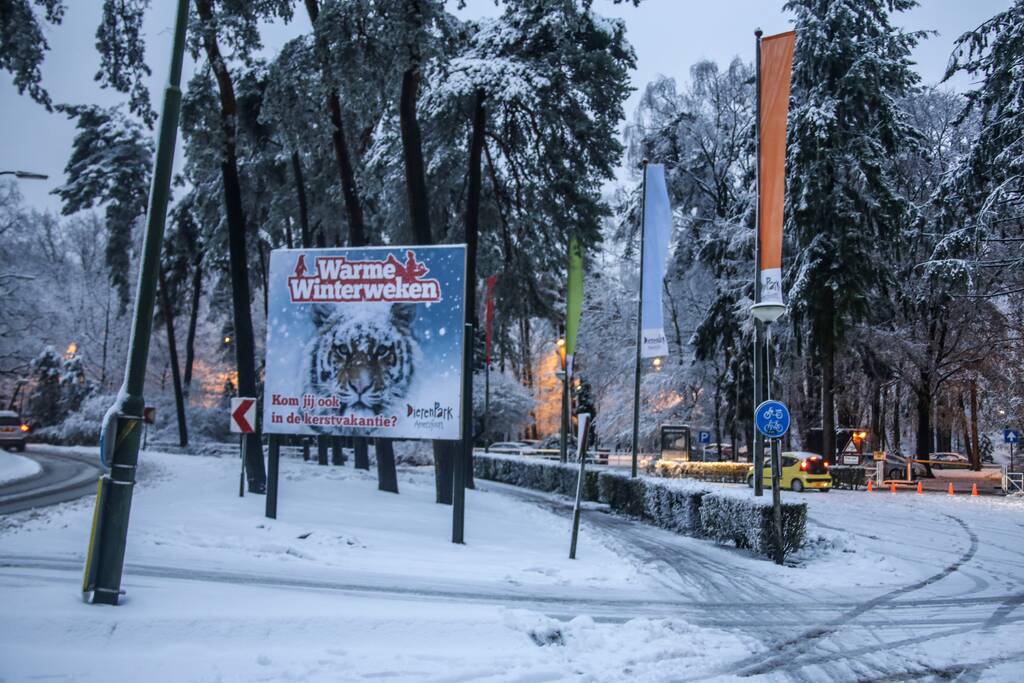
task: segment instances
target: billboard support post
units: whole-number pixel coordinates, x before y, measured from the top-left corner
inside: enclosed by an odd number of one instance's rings
[[[461,407],[462,435],[461,448],[457,448],[453,476],[453,504],[452,543],[464,544],[466,472],[467,463],[471,461],[473,444],[473,428],[471,395],[472,383],[472,353],[473,327],[472,323],[465,323],[464,328],[463,361]]]
[[[279,465],[280,445],[281,437],[275,434],[270,434],[268,437],[268,481],[266,497],[265,517],[273,519],[277,519],[277,504],[279,477]]]

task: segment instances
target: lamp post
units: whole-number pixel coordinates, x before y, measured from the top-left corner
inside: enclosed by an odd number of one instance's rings
[[[100,478],[82,588],[84,598],[94,603],[117,605],[119,601],[130,510],[141,437],[139,426],[143,419],[144,405],[143,393],[154,309],[156,284],[168,204],[175,146],[182,97],[180,88],[189,0],[178,0],[169,77],[165,90],[146,218],[146,224],[125,377],[118,398],[105,415],[101,432],[101,458],[110,468],[110,473]]]
[[[11,171],[0,171],[0,176],[5,175],[12,175],[19,179],[44,180],[48,180],[48,175],[25,171],[17,170]]]
[[[560,443],[559,454],[560,462],[567,462],[567,438],[569,427],[569,406],[568,379],[566,371],[567,366],[565,340],[564,338],[559,338],[556,343],[560,365],[560,371],[557,375],[561,378],[562,384],[562,399],[561,414]]]

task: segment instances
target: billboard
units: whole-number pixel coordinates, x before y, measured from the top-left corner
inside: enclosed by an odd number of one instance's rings
[[[466,247],[458,246],[377,247],[275,250],[271,253],[270,268],[263,421],[264,433],[346,435],[442,440],[460,440]]]

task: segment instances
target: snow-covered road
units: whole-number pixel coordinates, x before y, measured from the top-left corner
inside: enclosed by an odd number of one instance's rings
[[[29,671],[68,680],[103,680],[106,669],[90,652],[117,648],[117,662],[154,680],[645,680],[728,680],[741,677],[770,680],[1015,680],[1024,658],[1019,638],[1024,618],[1024,500],[839,491],[798,497],[810,506],[809,546],[784,567],[700,540],[682,537],[592,508],[586,510],[578,562],[567,561],[569,504],[564,499],[483,481],[468,497],[467,546],[447,543],[451,509],[433,504],[430,471],[403,471],[400,496],[377,492],[371,474],[284,460],[279,521],[262,518],[262,497],[237,498],[237,461],[146,453],[133,515],[126,570],[127,600],[115,609],[76,603],[91,499],[0,519],[0,598],[10,616],[0,621],[0,676],[18,680]],[[168,670],[159,665],[171,653],[183,668]]]
[[[714,674],[801,680],[1020,680],[1024,649],[1019,637],[1024,611],[1024,500],[835,491],[829,494],[783,495],[809,503],[811,546],[783,568],[722,548],[594,511],[585,517],[588,523],[608,532],[629,552],[661,571],[664,582],[695,603],[682,612],[694,624],[740,631],[764,643],[766,650],[741,657],[682,680],[703,680]],[[568,501],[487,481],[483,486],[569,514]]]

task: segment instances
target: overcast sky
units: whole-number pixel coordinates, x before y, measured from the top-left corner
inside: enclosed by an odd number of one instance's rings
[[[724,63],[736,56],[753,60],[753,30],[759,26],[767,35],[790,29],[792,19],[781,10],[781,2],[746,0],[644,0],[639,8],[613,4],[611,0],[595,0],[597,12],[625,19],[628,37],[637,53],[637,68],[632,75],[633,86],[639,90],[659,73],[685,82],[690,65],[705,58]],[[6,71],[0,74],[0,170],[26,170],[49,174],[49,181],[18,180],[27,203],[35,208],[59,211],[59,202],[49,192],[60,184],[74,134],[73,125],[61,115],[51,114],[25,96],[19,96]],[[114,105],[124,99],[120,94],[99,89],[93,80],[99,64],[94,35],[100,12],[100,0],[70,2],[62,25],[48,29],[47,36],[51,48],[43,68],[44,84],[56,103]],[[924,0],[920,6],[895,18],[897,25],[909,30],[932,30],[938,33],[919,45],[913,56],[925,84],[940,82],[956,37],[1010,6],[1010,0]],[[152,68],[151,93],[157,107],[167,75],[174,5],[170,0],[156,0],[146,22],[148,61]],[[268,56],[276,52],[284,42],[310,28],[299,2],[299,10],[291,25],[266,25],[263,36]],[[468,8],[459,13],[470,18],[497,13],[492,0],[468,0]],[[957,78],[948,85],[961,91],[972,86],[964,78]],[[627,117],[631,117],[639,96],[635,91],[627,103]],[[187,82],[194,65],[187,60],[183,82]],[[454,10],[455,0],[448,1]]]

